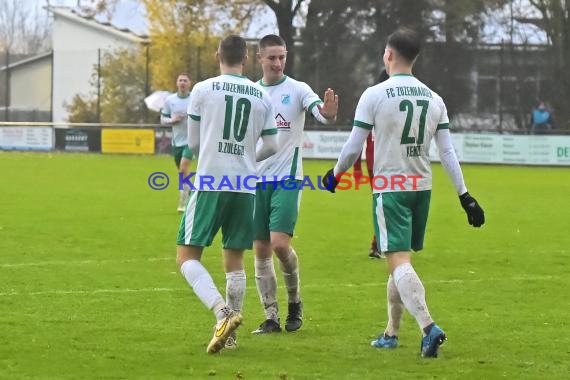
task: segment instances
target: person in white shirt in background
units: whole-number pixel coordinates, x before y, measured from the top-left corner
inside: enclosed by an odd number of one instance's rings
[[[188,73],[180,73],[177,78],[176,84],[177,88],[177,92],[168,96],[165,100],[165,104],[161,110],[161,114],[160,121],[162,125],[168,125],[172,126],[172,153],[177,169],[186,177],[189,173],[189,168],[193,155],[188,146],[187,115],[191,95],[190,88],[192,83]],[[177,209],[179,213],[183,212],[187,202],[190,188],[184,183],[184,189],[180,190],[179,202]]]

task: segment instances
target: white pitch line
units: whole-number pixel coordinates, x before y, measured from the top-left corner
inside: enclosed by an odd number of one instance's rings
[[[8,263],[0,264],[0,268],[10,268],[29,267],[33,266],[70,265],[85,265],[102,264],[125,263],[142,262],[144,261],[149,262],[166,261],[170,261],[175,262],[175,257],[174,256],[170,257],[151,258],[143,259],[135,259],[113,260],[81,260],[59,261],[53,261],[13,263]]]
[[[132,293],[155,292],[168,292],[185,291],[190,289],[188,288],[150,288],[136,289],[124,288],[122,289],[104,289],[82,290],[54,290],[31,292],[18,292],[16,291],[0,293],[0,296],[27,296],[50,295],[84,295],[119,293]]]
[[[157,288],[140,288],[142,289],[121,288],[82,290],[50,290],[30,292],[10,291],[0,292],[0,297],[13,296],[32,296],[55,295],[84,295],[107,294],[114,294],[166,292],[168,293],[175,292],[191,292],[190,287],[170,288],[155,287]],[[523,276],[519,275],[512,277],[469,279],[430,280],[424,281],[425,284],[460,284],[481,282],[520,281],[547,281],[561,276],[541,275],[537,275]],[[318,289],[322,288],[339,287],[353,288],[364,287],[375,287],[384,288],[387,282],[377,282],[375,283],[364,283],[358,284],[352,283],[338,284],[307,284],[302,287]],[[256,290],[256,286],[248,286],[247,289]]]

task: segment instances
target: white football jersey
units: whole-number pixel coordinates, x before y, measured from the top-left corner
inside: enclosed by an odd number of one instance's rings
[[[430,144],[434,135],[438,129],[449,128],[449,121],[445,105],[441,97],[412,75],[402,74],[395,74],[385,81],[367,89],[360,98],[355,115],[354,125],[368,129],[374,128],[374,176],[383,175],[389,182],[395,175],[412,176],[422,176],[416,181],[417,187],[413,189],[411,180],[407,180],[404,188],[388,185],[384,190],[374,189],[375,193],[394,191],[429,190],[432,185],[432,179],[429,155]],[[378,187],[383,187],[382,179],[377,181]]]
[[[200,121],[200,147],[195,186],[204,191],[234,191],[255,194],[255,179],[248,181],[247,188],[243,187],[244,177],[256,175],[256,142],[263,135],[276,134],[273,108],[270,97],[262,87],[243,76],[226,74],[197,83],[193,88],[191,101],[188,113],[192,119]],[[212,181],[212,186],[204,186],[205,181]]]
[[[181,97],[178,93],[167,95],[164,106],[161,111],[161,115],[166,117],[171,118],[178,114],[185,115],[180,121],[172,124],[172,145],[178,147],[187,145],[188,141],[187,134],[187,112],[190,101],[190,93],[185,97]]]
[[[276,154],[258,163],[257,168],[260,182],[268,182],[282,179],[288,176],[293,176],[297,179],[303,179],[302,158],[303,133],[305,122],[305,111],[311,111],[313,107],[323,102],[306,83],[284,76],[280,81],[272,85],[265,85],[261,79],[258,83],[270,94],[275,110],[274,121],[278,131],[278,143],[279,149]]]

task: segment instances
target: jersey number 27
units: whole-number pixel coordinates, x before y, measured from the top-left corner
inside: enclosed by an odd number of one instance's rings
[[[419,145],[423,144],[424,138],[426,117],[429,104],[429,101],[425,100],[417,100],[416,103],[418,107],[421,107],[421,112],[419,122],[419,129],[417,138],[417,142],[415,137],[409,135],[413,118],[414,107],[413,103],[409,100],[402,100],[399,106],[400,111],[407,112],[405,123],[401,139],[401,144],[415,144]]]

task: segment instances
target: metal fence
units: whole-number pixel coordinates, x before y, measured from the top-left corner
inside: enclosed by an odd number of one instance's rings
[[[433,43],[427,45],[416,67],[416,75],[445,99],[453,126],[457,130],[489,130],[501,133],[532,133],[530,118],[532,107],[540,100],[544,101],[555,119],[551,133],[568,130],[567,121],[557,118],[556,99],[556,80],[552,66],[553,53],[548,46],[497,44],[458,47],[453,50],[447,44]],[[151,70],[153,61],[152,50],[142,50],[130,60],[109,61],[115,52],[87,47],[85,51],[57,53],[51,65],[58,65],[59,61],[73,62],[73,69],[65,70],[57,66],[52,68],[50,76],[36,86],[51,86],[50,109],[40,109],[32,104],[26,109],[14,106],[10,101],[10,88],[14,88],[14,71],[4,70],[0,73],[0,83],[4,84],[0,103],[0,121],[34,121],[67,120],[75,122],[132,123],[157,123],[159,115],[146,109],[143,98],[154,90],[175,90],[173,78],[171,88],[154,88]],[[352,72],[346,72],[344,81],[335,70],[335,63],[321,60],[324,56],[308,58],[302,49],[297,49],[295,70],[297,79],[307,82],[317,93],[322,94],[327,87],[333,87],[340,94],[339,128],[348,130],[357,100],[366,86],[373,84],[381,63],[378,58],[366,65],[354,65]],[[200,49],[189,53],[198,64],[187,66],[194,83],[217,73],[216,63],[205,66],[203,57],[212,55]],[[244,73],[253,80],[259,79],[263,73],[255,60],[255,43],[250,41],[250,58]],[[312,129],[319,127],[308,117],[307,128]]]

